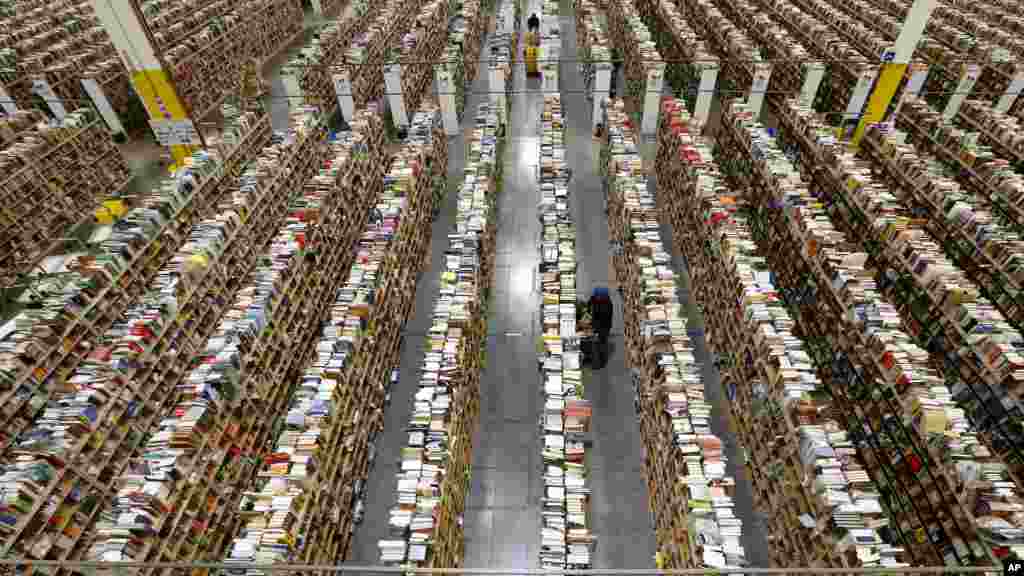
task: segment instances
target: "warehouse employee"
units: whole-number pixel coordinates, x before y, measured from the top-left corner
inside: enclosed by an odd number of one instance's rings
[[[539,30],[540,22],[538,16],[534,12],[528,20],[528,31],[537,33]]]
[[[606,365],[608,358],[608,340],[613,320],[613,306],[607,287],[594,287],[590,301],[590,305],[594,330],[597,336],[593,344],[593,363],[594,369],[601,369]]]

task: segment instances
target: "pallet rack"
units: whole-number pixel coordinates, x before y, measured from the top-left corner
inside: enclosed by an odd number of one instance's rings
[[[324,281],[312,272],[321,258],[325,264],[335,261],[337,255],[326,250],[322,256],[305,251],[305,225],[292,226],[288,218],[305,200],[296,182],[304,182],[315,173],[329,153],[318,111],[302,109],[292,114],[288,133],[263,150],[258,160],[239,177],[238,189],[218,221],[237,222],[244,213],[246,195],[257,195],[276,200],[276,213],[270,212],[264,237],[240,249],[253,254],[254,262],[246,276],[233,275],[226,283],[237,290],[226,311],[211,320],[216,326],[199,353],[185,356],[184,379],[178,386],[170,414],[165,414],[139,454],[117,481],[111,504],[104,507],[86,558],[107,561],[133,559],[141,561],[179,560],[198,561],[215,558],[232,535],[235,518],[231,515],[251,474],[255,473],[277,423],[275,418],[289,397],[289,386],[279,382],[293,382],[309,356],[304,346],[320,317],[319,307],[307,303],[323,301]],[[143,517],[148,528],[137,535],[131,532]],[[311,232],[308,239],[312,244],[317,236]],[[203,281],[211,275],[200,270]]]
[[[877,126],[870,128],[867,142],[861,146],[862,156],[869,159],[899,194],[906,206],[925,222],[924,227],[956,265],[973,279],[978,288],[978,296],[986,299],[999,293],[994,291],[1001,285],[1013,290],[1014,283],[999,264],[1003,262],[1014,263],[1014,258],[1020,249],[1019,243],[1004,238],[1013,238],[972,195],[963,193],[953,181],[937,173],[934,159],[902,142],[906,136]],[[999,385],[994,386],[984,371],[969,368],[966,375],[956,380],[953,390],[959,404],[965,408],[972,421],[987,437],[986,442],[1006,463],[1017,486],[1024,475],[1024,458],[1019,447],[1024,446],[1024,431],[1020,428],[1024,420],[1019,399]],[[989,334],[987,347],[984,342],[962,342],[966,349],[979,350],[987,360],[1003,354],[992,341],[1004,342],[1008,336],[1011,344],[1020,339],[997,325]],[[1006,308],[997,299],[990,299],[999,310]],[[1019,354],[1012,347],[1009,354]]]

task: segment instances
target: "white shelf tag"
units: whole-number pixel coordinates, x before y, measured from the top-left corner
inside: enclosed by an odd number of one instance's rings
[[[446,134],[449,136],[456,136],[459,130],[455,98],[455,87],[452,82],[450,73],[447,65],[439,65],[435,67],[435,75],[438,89],[439,101],[442,113],[442,118]]]
[[[697,97],[694,109],[694,119],[701,124],[706,123],[709,117],[711,105],[713,101],[719,70],[719,64],[704,64],[701,74]]]

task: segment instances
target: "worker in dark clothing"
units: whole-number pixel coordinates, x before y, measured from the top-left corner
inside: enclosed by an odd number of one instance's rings
[[[606,365],[608,358],[608,341],[613,319],[613,306],[607,287],[595,287],[592,293],[590,304],[593,327],[597,337],[593,344],[593,363],[594,369],[601,369]]]
[[[528,31],[535,32],[539,32],[540,21],[538,16],[534,12],[528,20]]]

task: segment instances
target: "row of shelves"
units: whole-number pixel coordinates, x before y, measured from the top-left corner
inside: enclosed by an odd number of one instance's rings
[[[494,211],[497,194],[501,188],[506,110],[485,104],[478,106],[475,129],[468,135],[466,168],[458,190],[457,212],[441,270],[440,292],[434,305],[425,354],[414,395],[407,442],[402,451],[395,504],[389,511],[390,538],[379,541],[381,563],[420,567],[456,567],[461,565],[463,546],[461,518],[465,510],[471,478],[472,446],[478,418],[480,378],[485,364],[488,305],[495,257],[496,224]]]
[[[542,477],[543,492],[540,498],[540,567],[544,569],[590,569],[595,542],[590,515],[590,502],[588,440],[592,407],[585,397],[581,324],[577,322],[577,278],[576,227],[572,217],[568,181],[563,105],[560,94],[545,94],[539,125],[540,139],[538,184],[541,198],[537,213],[542,225],[539,272],[542,297],[540,315],[543,349],[538,358],[543,406],[540,417]],[[559,8],[546,2],[543,9],[548,22],[553,21]]]
[[[727,474],[727,458],[722,440],[712,433],[712,406],[706,399],[701,365],[696,360],[669,250],[661,240],[661,223],[666,201],[651,191],[638,150],[638,133],[630,126],[622,100],[611,101],[604,119],[608,134],[603,143],[602,166],[607,163],[606,178],[609,212],[609,238],[617,248],[611,260],[624,300],[624,328],[627,363],[631,370],[645,453],[644,472],[658,545],[657,564],[660,569],[708,568],[713,569],[739,568],[746,565],[746,552],[742,544],[743,520],[737,516],[735,498],[736,480]],[[674,111],[662,105],[663,121],[678,126]],[[665,154],[659,166],[671,164],[676,160]]]

